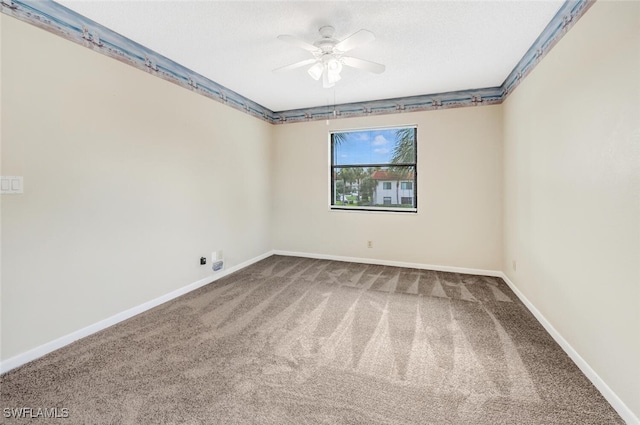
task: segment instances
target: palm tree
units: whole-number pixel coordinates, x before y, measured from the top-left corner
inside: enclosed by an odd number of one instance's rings
[[[337,179],[337,176],[334,182],[334,202],[337,206],[338,200],[339,202],[342,198],[341,197],[345,190],[344,189],[344,183],[341,181]]]
[[[333,133],[333,141],[335,145],[338,145],[346,140],[347,136],[346,138],[347,134],[346,133],[336,132],[337,133]]]
[[[376,186],[376,181],[371,178],[372,173],[367,171],[362,179],[360,187],[361,188],[360,193],[363,200],[366,196],[366,202],[373,205],[375,197],[374,194]]]
[[[339,178],[342,179],[343,185],[343,195],[344,193],[343,201],[346,201],[347,187],[347,183],[349,183],[349,188],[351,188],[351,184],[354,180],[354,173],[352,168],[342,168],[338,173]]]
[[[332,202],[337,203],[339,197],[342,192],[343,197],[340,201],[344,201],[344,196],[346,193],[346,181],[345,176],[343,173],[345,169],[338,171],[337,167],[332,169],[333,176],[332,180],[334,187],[334,198]],[[341,133],[337,132],[332,134],[332,150],[331,154],[333,158],[331,160],[332,164],[337,163],[335,155],[335,147],[337,146],[346,140],[346,133]],[[339,188],[338,181],[342,177],[342,188]]]
[[[361,197],[361,186],[362,180],[365,176],[365,172],[363,168],[353,168],[353,177],[354,179],[357,183],[357,200],[360,201]]]
[[[395,145],[391,163],[395,164],[415,164],[416,160],[415,141],[415,128],[404,128],[396,130],[395,139],[396,145]],[[405,165],[398,165],[390,168],[390,171],[397,177],[396,186],[396,202],[400,204],[399,192],[400,182],[401,179],[408,179],[409,176],[413,167],[409,167]]]
[[[415,128],[403,128],[396,131],[395,138],[396,145],[395,145],[391,163],[396,164],[412,164],[416,162],[415,141]]]
[[[368,182],[367,183],[367,188],[370,202],[372,205],[375,204],[375,200],[377,199],[377,181],[372,178],[373,175],[376,171],[381,170],[381,167],[368,167],[366,170],[366,176],[364,181]]]

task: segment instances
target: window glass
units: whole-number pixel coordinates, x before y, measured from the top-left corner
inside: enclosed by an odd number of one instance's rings
[[[414,187],[413,186],[412,182],[401,182],[401,189],[406,190],[410,190]]]
[[[335,132],[331,134],[331,162],[330,167],[331,209],[351,209],[417,212],[417,195],[416,191],[417,173],[417,127],[396,128]]]

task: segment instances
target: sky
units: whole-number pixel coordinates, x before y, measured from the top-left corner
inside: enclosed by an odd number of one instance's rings
[[[334,147],[334,165],[356,165],[377,164],[390,163],[392,158],[395,145],[395,134],[398,129],[382,129],[376,130],[357,131],[344,133],[347,139]]]

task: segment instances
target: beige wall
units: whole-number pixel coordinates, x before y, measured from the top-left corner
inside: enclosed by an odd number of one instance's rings
[[[593,6],[504,103],[505,200],[504,205],[504,272],[618,396],[640,417],[640,52],[640,2],[598,2]],[[518,261],[516,271],[512,267],[512,260]]]
[[[212,250],[223,249],[229,267],[270,251],[270,204],[269,191],[272,126],[235,110],[2,14],[2,175],[24,175],[24,195],[2,195],[2,359],[6,359],[211,275],[209,266],[199,266],[199,256],[210,257]]]
[[[491,270],[499,270],[501,266],[502,220],[502,141],[502,107],[491,106],[335,120],[328,125],[323,121],[276,126],[274,131],[273,240],[275,249],[288,251]],[[418,124],[418,214],[329,211],[329,130]],[[367,248],[367,240],[373,240],[373,248]]]

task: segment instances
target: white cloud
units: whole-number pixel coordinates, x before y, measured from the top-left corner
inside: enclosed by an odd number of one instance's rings
[[[374,149],[374,153],[381,154],[388,154],[390,151],[390,149],[384,148],[376,148],[378,149]]]
[[[387,139],[382,135],[377,135],[372,143],[375,146],[381,146],[385,145],[389,143]]]
[[[346,154],[341,154],[341,158],[346,158],[349,156]]]

